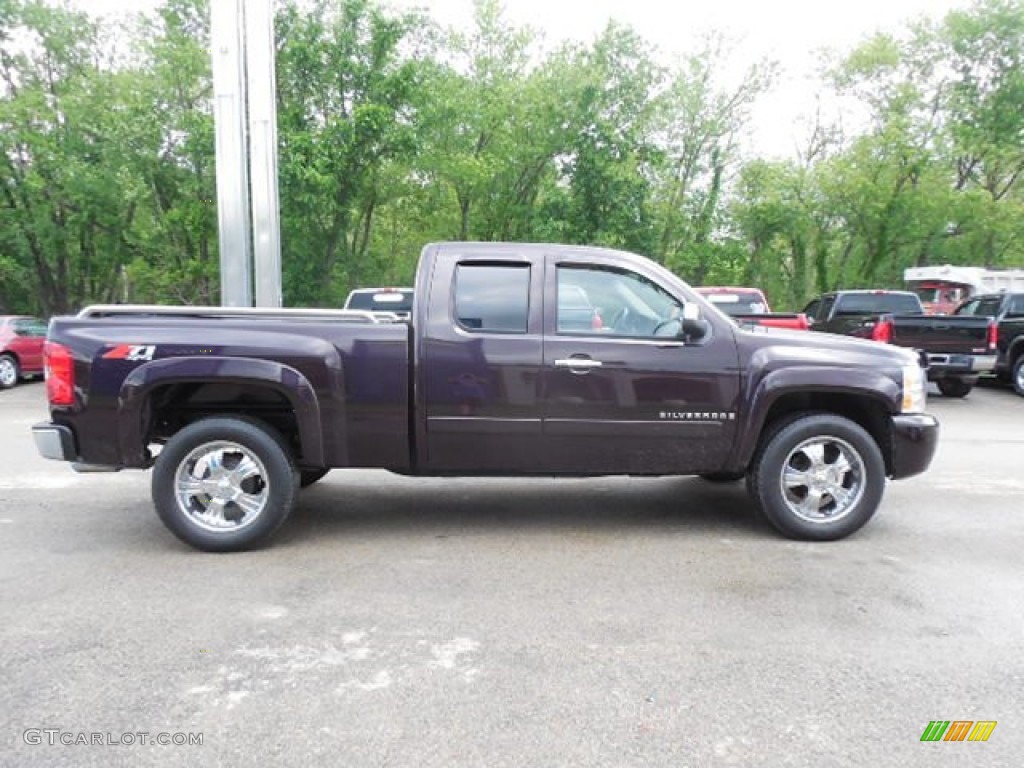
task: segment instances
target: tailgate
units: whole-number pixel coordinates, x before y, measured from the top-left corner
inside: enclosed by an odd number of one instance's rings
[[[893,319],[893,331],[892,344],[920,349],[930,353],[939,353],[973,355],[983,355],[987,353],[989,317],[896,315]]]

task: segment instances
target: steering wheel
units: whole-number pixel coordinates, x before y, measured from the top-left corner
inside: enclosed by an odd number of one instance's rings
[[[668,337],[673,336],[677,336],[681,330],[681,320],[678,318],[669,318],[658,323],[653,329],[651,333],[652,336],[664,336]],[[662,333],[663,330],[674,325],[677,328],[670,333]]]
[[[629,317],[629,309],[625,306],[618,310],[609,322],[609,328],[614,332],[619,331],[623,329],[626,321]]]

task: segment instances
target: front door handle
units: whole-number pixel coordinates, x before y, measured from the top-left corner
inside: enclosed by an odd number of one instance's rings
[[[554,366],[558,368],[583,369],[589,369],[601,367],[603,364],[601,361],[588,358],[565,358],[554,360]]]

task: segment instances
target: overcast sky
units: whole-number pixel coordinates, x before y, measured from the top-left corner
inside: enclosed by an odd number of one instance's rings
[[[710,30],[719,30],[736,42],[734,64],[737,71],[768,56],[781,63],[782,77],[773,92],[762,100],[755,114],[756,124],[751,140],[758,152],[775,155],[792,155],[801,115],[813,114],[815,83],[810,80],[815,70],[816,52],[822,48],[845,50],[876,30],[897,31],[906,21],[925,16],[940,18],[951,9],[969,6],[968,0],[722,0],[505,0],[506,16],[514,25],[528,24],[543,32],[549,45],[566,38],[587,41],[596,36],[612,17],[633,27],[668,57],[693,49],[694,41]],[[388,6],[426,8],[439,23],[467,27],[472,22],[472,0],[383,0]],[[102,13],[154,7],[156,0],[72,0],[75,6]]]
[[[845,51],[876,30],[897,31],[908,21],[927,16],[938,20],[951,9],[969,7],[969,0],[779,0],[652,0],[505,0],[506,16],[516,25],[528,24],[542,31],[549,43],[568,38],[586,41],[595,38],[611,18],[630,25],[668,57],[694,49],[695,41],[713,29],[724,33],[735,42],[733,61],[736,73],[744,71],[749,65],[767,58],[777,61],[782,69],[778,84],[756,107],[750,147],[762,155],[793,156],[797,137],[803,135],[801,117],[814,114],[818,52],[823,48]],[[471,23],[473,0],[387,0],[394,7],[424,7],[440,22],[459,26]]]

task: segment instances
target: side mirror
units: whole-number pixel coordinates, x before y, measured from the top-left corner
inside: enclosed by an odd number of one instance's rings
[[[683,306],[681,329],[681,335],[687,340],[697,341],[706,335],[707,329],[705,322],[701,315],[700,309],[696,304],[688,303]]]

